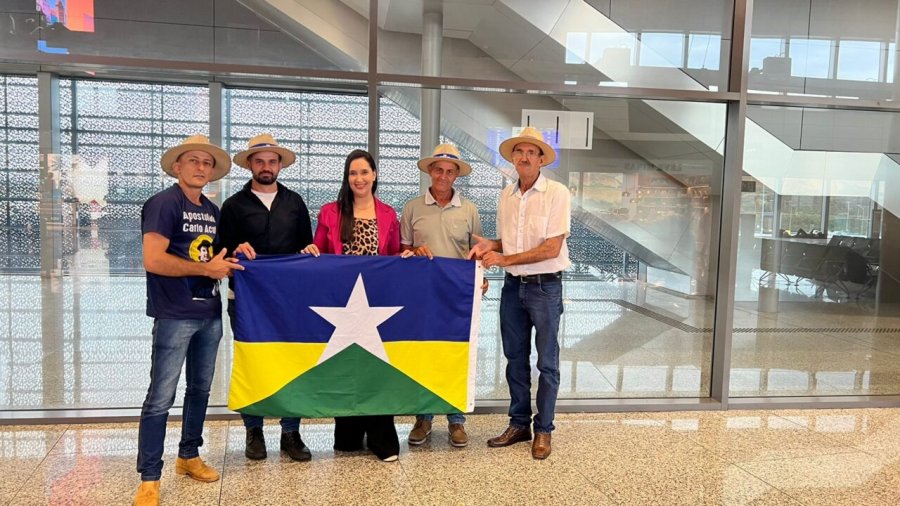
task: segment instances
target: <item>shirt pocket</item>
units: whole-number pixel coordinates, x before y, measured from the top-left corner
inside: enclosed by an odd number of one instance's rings
[[[470,233],[467,221],[463,220],[450,220],[445,227],[451,240],[458,244],[468,245]]]
[[[550,218],[543,216],[530,215],[527,219],[527,224],[526,233],[529,238],[541,241],[546,240],[548,222]]]

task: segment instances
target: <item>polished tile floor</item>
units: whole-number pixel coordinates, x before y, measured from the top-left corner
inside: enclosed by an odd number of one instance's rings
[[[421,447],[409,448],[405,440],[412,418],[397,417],[402,449],[398,463],[382,463],[369,454],[337,454],[331,449],[333,425],[324,420],[305,421],[301,430],[314,455],[311,463],[293,463],[277,451],[278,427],[272,422],[265,428],[270,453],[267,461],[248,461],[243,455],[244,430],[239,421],[208,422],[202,456],[223,473],[221,481],[207,485],[173,474],[173,463],[177,449],[178,428],[174,423],[167,436],[161,503],[173,505],[314,504],[510,504],[560,504],[865,505],[900,504],[900,409],[579,414],[559,414],[552,455],[545,461],[532,460],[527,443],[499,449],[487,448],[485,441],[506,426],[504,415],[469,416],[470,447],[456,450],[447,443],[445,425],[438,423],[430,441]],[[0,426],[0,503],[18,505],[62,504],[83,505],[129,504],[139,479],[134,469],[137,429],[134,423],[94,425]]]

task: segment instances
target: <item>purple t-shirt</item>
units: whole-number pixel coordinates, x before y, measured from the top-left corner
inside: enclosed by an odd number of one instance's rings
[[[207,262],[215,256],[213,249],[219,217],[219,209],[203,195],[199,206],[190,201],[179,186],[175,185],[158,193],[145,202],[141,214],[142,235],[151,232],[157,233],[170,240],[167,253],[195,262]],[[221,317],[221,300],[219,296],[219,281],[203,276],[170,277],[147,272],[147,315],[154,318],[169,319],[205,319]]]

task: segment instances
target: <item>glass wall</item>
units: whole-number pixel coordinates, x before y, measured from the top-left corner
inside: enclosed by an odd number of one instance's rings
[[[336,200],[346,155],[355,148],[365,149],[367,144],[368,97],[362,96],[290,92],[269,90],[226,89],[225,94],[225,140],[223,147],[230,153],[236,153],[247,148],[249,139],[261,133],[271,133],[282,144],[298,154],[295,164],[281,173],[280,181],[302,195],[315,222],[318,210],[324,203]],[[249,181],[250,172],[235,165],[222,184],[223,200],[239,190]]]
[[[652,87],[688,90],[717,89],[724,86],[728,71],[731,23],[731,4],[712,0],[673,3],[659,0],[623,0],[552,2],[537,0],[482,3],[459,0],[443,0],[438,2],[391,2],[387,5],[385,22],[379,22],[379,71],[389,73],[596,86]]]
[[[2,187],[0,195],[0,232],[2,236],[0,254],[0,317],[0,404],[5,409],[22,405],[40,406],[42,399],[42,380],[39,372],[43,357],[40,332],[35,332],[41,325],[40,280],[35,276],[21,275],[25,271],[37,272],[40,247],[37,192],[38,180],[38,126],[37,79],[33,77],[0,76],[0,164]]]
[[[545,174],[570,188],[573,216],[562,328],[562,402],[588,398],[591,407],[634,400],[657,407],[753,398],[900,394],[900,369],[894,366],[900,335],[899,203],[900,115],[898,111],[897,2],[877,0],[858,6],[835,0],[753,2],[748,62],[731,62],[732,2],[642,0],[377,2],[377,21],[369,18],[369,0],[160,2],[130,5],[100,0],[76,16],[46,2],[15,0],[0,7],[0,282],[0,410],[137,407],[146,388],[151,320],[146,316],[138,214],[143,201],[172,182],[158,167],[162,152],[191,133],[211,134],[232,154],[245,148],[249,138],[265,131],[299,153],[297,164],[282,173],[281,182],[302,194],[312,212],[337,196],[345,154],[356,147],[378,152],[379,197],[399,210],[429,183],[414,163],[438,141],[454,142],[476,169],[456,185],[478,205],[487,235],[494,235],[498,192],[515,178],[515,170],[497,154],[499,144],[523,125],[536,126],[561,155]],[[502,402],[507,394],[497,318],[502,271],[496,270],[482,307],[477,399]],[[238,168],[206,190],[218,204],[248,181],[248,172]],[[231,348],[225,338],[212,403],[224,405]],[[747,69],[748,91],[727,88],[731,64]],[[746,105],[745,131],[726,131],[726,116]],[[743,141],[744,151],[726,166],[726,152]],[[713,350],[732,350],[720,369]],[[376,29],[377,50],[369,45],[370,26]],[[723,211],[740,208],[733,223]],[[719,258],[720,251],[735,251],[735,258]]]
[[[754,2],[750,56],[749,90],[758,91],[820,96],[880,99],[897,99],[897,62],[898,2],[879,0],[862,5],[838,0],[816,0],[808,2],[783,2],[776,0],[760,0]]]
[[[900,113],[826,110],[758,106],[750,108],[745,149],[744,176],[746,191],[742,193],[731,378],[731,396],[771,396],[893,394],[900,392],[900,374],[895,357],[900,351],[900,291],[895,256],[890,253],[898,242],[898,202],[889,189],[897,187],[900,168],[893,153],[900,149]]]
[[[316,8],[293,2],[277,6],[263,0],[204,0],[200,1],[156,0],[149,2],[124,2],[116,0],[97,0],[72,3],[35,0],[4,1],[0,9],[0,57],[16,61],[35,61],[46,55],[68,55],[74,58],[89,56],[114,57],[181,62],[276,66],[290,68],[365,71],[368,59],[368,2],[354,2],[352,6],[341,2],[324,2]]]
[[[569,187],[573,198],[572,236],[568,239],[573,265],[567,272],[571,279],[565,283],[561,398],[708,397],[711,359],[715,269],[709,253],[713,211],[710,196],[721,183],[723,161],[716,149],[724,138],[724,105],[600,98],[516,95],[499,98],[493,93],[447,90],[440,92],[442,137],[464,148],[464,156],[475,162],[472,174],[460,180],[457,188],[477,204],[486,229],[494,232],[498,192],[516,176],[513,167],[498,155],[498,145],[528,119],[545,130],[545,138],[559,149],[560,157],[543,173]],[[500,347],[498,312],[502,271],[488,273],[494,284],[483,303],[479,357],[479,399],[503,399],[508,395],[504,377],[505,360]],[[399,161],[391,170],[408,174],[410,196],[417,194],[420,121],[406,121],[393,111],[381,116],[382,166]],[[417,89],[385,88],[381,91],[393,103],[417,109],[423,92]],[[684,126],[677,134],[657,132],[656,121],[680,121]],[[401,134],[409,144],[402,153],[397,143]],[[706,129],[688,131],[699,118]],[[566,127],[554,131],[558,117]],[[588,117],[592,128],[583,129]]]

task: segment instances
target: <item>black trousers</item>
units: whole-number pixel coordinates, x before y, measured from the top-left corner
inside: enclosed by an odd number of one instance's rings
[[[366,438],[366,445],[380,460],[395,455],[399,455],[399,440],[392,415],[375,415],[371,416],[335,417],[334,449],[340,451],[359,451],[364,448],[363,443],[364,435]]]

